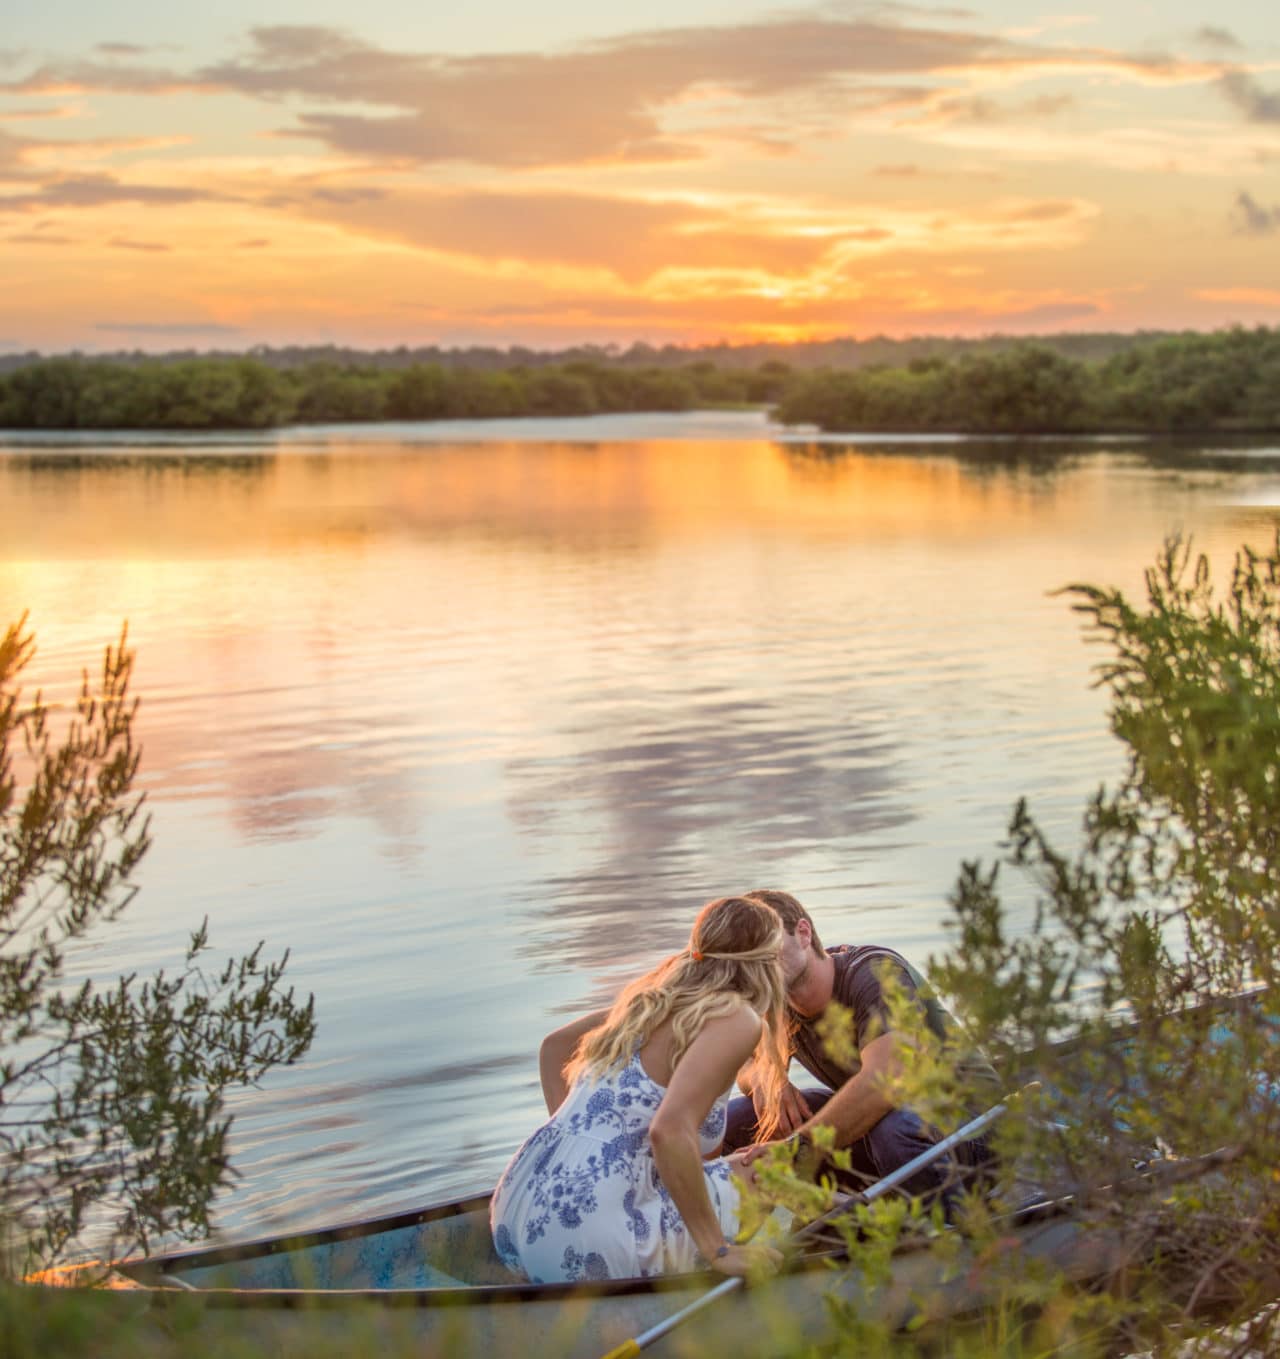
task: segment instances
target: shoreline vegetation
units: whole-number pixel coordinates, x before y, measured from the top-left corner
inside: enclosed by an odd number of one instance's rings
[[[523,349],[420,350],[256,349],[245,354],[10,356],[0,362],[0,430],[266,430],[296,424],[580,415],[765,406],[784,424],[811,424],[826,432],[992,434],[1262,434],[1280,431],[1280,328],[1236,328],[1208,333],[1061,335],[1024,340],[1015,338],[836,341],[807,345],[612,350],[593,347],[545,354]]]

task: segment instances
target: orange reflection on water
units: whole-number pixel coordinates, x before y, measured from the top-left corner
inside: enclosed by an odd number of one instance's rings
[[[107,557],[113,560],[271,554],[304,548],[355,549],[373,536],[462,528],[477,535],[577,536],[605,525],[649,537],[770,521],[837,526],[860,535],[990,535],[1025,523],[1034,498],[1037,518],[1074,507],[1044,501],[1042,476],[988,475],[938,452],[885,453],[842,449],[837,455],[765,441],[505,444],[390,445],[345,451],[224,454],[22,455],[0,456],[0,537],[6,562]]]

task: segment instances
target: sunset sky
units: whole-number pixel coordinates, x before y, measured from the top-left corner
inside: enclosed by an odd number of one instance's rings
[[[9,13],[0,32],[0,350],[244,348],[254,344],[531,344],[784,340],[872,334],[1025,332],[1280,323],[1280,22],[1264,0],[1164,0],[1067,11],[1002,0],[965,7],[837,4],[754,8],[740,0],[649,0],[643,7],[475,0],[465,9],[398,0],[223,3],[199,8],[153,0],[50,0]]]

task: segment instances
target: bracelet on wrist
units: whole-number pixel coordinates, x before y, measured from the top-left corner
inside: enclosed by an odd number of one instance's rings
[[[718,1259],[722,1258],[728,1254],[731,1248],[730,1244],[726,1240],[717,1248],[713,1255],[712,1259]]]

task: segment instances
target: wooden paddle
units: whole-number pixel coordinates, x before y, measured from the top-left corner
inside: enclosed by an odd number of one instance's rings
[[[809,1222],[790,1237],[788,1244],[796,1246],[812,1235],[825,1223],[858,1203],[869,1204],[893,1190],[961,1143],[977,1137],[1006,1112],[1010,1105],[1003,1101],[966,1124],[896,1170],[859,1193],[842,1196],[836,1206]],[[676,1313],[637,1336],[627,1340],[605,1354],[601,1359],[631,1359],[716,1300],[745,1286],[745,1278],[733,1275]]]

